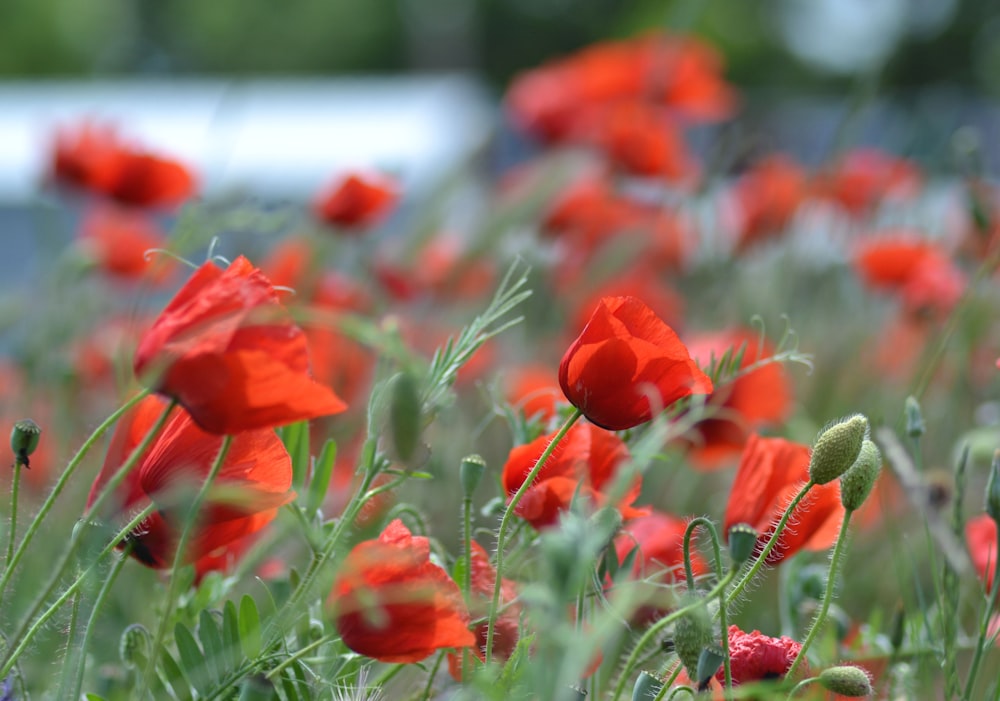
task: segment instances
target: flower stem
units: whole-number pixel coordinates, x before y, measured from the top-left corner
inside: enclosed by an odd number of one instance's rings
[[[695,587],[693,572],[690,560],[690,540],[695,529],[700,526],[706,529],[709,533],[712,541],[716,574],[721,580],[724,576],[721,550],[718,534],[714,524],[710,519],[703,517],[696,517],[689,522],[685,531],[683,542],[684,561],[689,590],[694,591]],[[721,587],[718,592],[720,608],[719,612],[721,633],[720,638],[723,654],[724,676],[724,694],[728,698],[731,692],[732,683],[729,651],[728,628],[728,617],[726,609],[726,594],[725,587]]]
[[[496,572],[496,579],[489,613],[485,651],[485,663],[489,665],[492,655],[492,646],[500,601],[500,594],[502,585],[504,549],[506,544],[506,537],[517,506],[557,446],[576,422],[582,415],[579,409],[575,409],[556,433],[520,486],[511,498],[503,514],[497,535]]]
[[[10,564],[13,558],[16,534],[18,507],[19,487],[22,466],[20,460],[15,460],[14,467],[14,471],[11,492],[10,526],[8,536],[8,544],[5,562],[7,565],[7,572],[11,569]]]
[[[816,483],[810,480],[804,484],[785,510],[774,531],[764,548],[746,573],[727,595],[725,605],[729,606],[739,595],[742,591],[755,577],[778,542],[793,512],[809,491]]]
[[[464,599],[467,606],[471,605],[471,585],[472,555],[471,544],[472,540],[471,531],[471,522],[472,500],[471,495],[467,495],[463,499],[463,545],[466,561],[461,585]],[[461,667],[462,679],[467,681],[470,661],[469,649],[464,647],[461,654]]]
[[[992,582],[986,607],[983,613],[979,628],[979,633],[972,663],[971,663],[966,684],[962,698],[967,701],[971,699],[979,669],[989,638],[989,625],[994,613],[997,609],[998,595],[1000,595],[1000,558],[995,555],[993,564],[994,568]],[[996,694],[1000,695],[1000,683],[998,685]]]
[[[819,611],[813,620],[806,637],[795,659],[785,674],[787,679],[793,678],[795,672],[806,657],[807,652],[824,623],[834,594],[840,561],[846,548],[847,534],[850,520],[854,510],[847,510],[843,519],[839,534],[833,550],[824,597]]]

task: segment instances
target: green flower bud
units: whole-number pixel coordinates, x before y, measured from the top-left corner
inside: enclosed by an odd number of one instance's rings
[[[985,511],[995,523],[1000,524],[1000,449],[994,453],[994,455],[986,491]]]
[[[680,607],[685,607],[696,601],[701,601],[700,605],[687,612],[675,624],[673,637],[674,649],[689,675],[693,679],[697,678],[698,663],[703,650],[712,640],[712,622],[711,617],[703,601],[694,594],[688,593],[680,599]]]
[[[698,663],[696,677],[700,691],[706,690],[710,681],[719,669],[725,658],[723,650],[714,643],[703,648]]]
[[[412,457],[416,449],[422,428],[421,403],[416,381],[409,373],[403,372],[396,376],[393,386],[390,414],[391,435],[396,454],[401,461],[406,462]]]
[[[481,480],[487,466],[486,462],[479,454],[471,454],[462,459],[460,467],[460,481],[463,491],[464,498],[471,498]]]
[[[728,540],[730,555],[734,567],[738,567],[748,560],[753,553],[759,535],[753,527],[745,523],[739,523],[731,526],[728,532]]]
[[[905,609],[902,603],[899,603],[895,610],[891,621],[889,638],[891,647],[894,652],[898,652],[902,647],[905,636]]]
[[[813,447],[809,467],[810,480],[819,485],[826,484],[838,478],[852,466],[857,459],[863,442],[867,438],[869,428],[867,418],[859,413],[830,426],[822,431]]]
[[[926,428],[918,400],[912,396],[908,396],[905,402],[904,410],[906,422],[906,434],[912,438],[918,438],[924,434]]]
[[[631,699],[634,701],[648,701],[655,698],[663,688],[663,681],[653,674],[642,670],[633,688]]]
[[[15,457],[15,466],[23,466],[30,469],[29,457],[37,448],[40,440],[41,428],[37,423],[30,419],[23,419],[15,423],[11,432],[10,445]]]
[[[819,681],[824,688],[836,694],[849,697],[866,697],[871,695],[873,691],[868,673],[859,667],[847,665],[826,668],[819,675]]]
[[[132,624],[125,628],[121,635],[119,645],[119,654],[122,661],[127,668],[140,669],[145,667],[151,645],[151,637],[149,632],[142,624]]]
[[[880,450],[874,442],[866,439],[863,443],[859,456],[850,469],[841,476],[841,503],[847,511],[854,511],[862,505],[869,495],[881,470],[882,464],[882,458]]]

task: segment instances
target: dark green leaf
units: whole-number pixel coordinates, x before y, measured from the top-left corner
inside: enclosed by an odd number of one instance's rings
[[[168,651],[164,650],[161,656],[161,666],[164,673],[166,683],[172,688],[174,697],[179,701],[193,701],[191,689],[181,670],[177,662]]]

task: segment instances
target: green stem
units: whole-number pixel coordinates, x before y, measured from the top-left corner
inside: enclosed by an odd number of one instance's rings
[[[972,693],[989,637],[988,633],[990,622],[997,607],[998,597],[1000,593],[1000,556],[994,556],[994,568],[991,586],[987,606],[984,611],[980,622],[978,639],[963,695],[963,699],[967,701],[972,698]],[[997,693],[1000,697],[1000,682],[997,686]]]
[[[798,492],[784,512],[767,544],[746,573],[734,587],[726,597],[726,606],[730,605],[742,591],[755,577],[778,542],[793,512],[809,491],[816,483],[810,480]]]
[[[437,656],[433,666],[428,676],[428,678],[422,694],[420,698],[423,701],[430,699],[430,694],[438,671],[446,653],[442,650]]]
[[[299,649],[293,654],[284,658],[282,662],[266,673],[265,676],[268,680],[275,678],[284,669],[298,660],[302,658],[308,653],[326,643],[336,640],[338,636],[331,635],[325,636]]]
[[[0,678],[5,678],[10,671],[19,656],[30,643],[38,632],[46,623],[79,589],[82,584],[97,567],[102,560],[131,532],[154,511],[154,507],[150,505],[137,514],[131,521],[122,528],[98,554],[91,564],[32,624],[27,631],[10,639],[19,641],[16,647],[6,655],[3,665],[0,669]]]
[[[86,440],[69,462],[29,526],[22,541],[14,553],[12,557],[8,557],[6,569],[0,579],[0,600],[1,602],[12,574],[42,522],[63,490],[66,484],[91,448],[100,438],[121,416],[149,394],[149,390],[143,390],[110,415]],[[13,531],[10,538],[13,543]]]
[[[472,544],[471,523],[472,500],[471,496],[464,496],[463,501],[463,546],[466,559],[462,582],[462,590],[467,606],[471,606],[471,598]],[[468,681],[468,676],[470,660],[470,652],[466,646],[462,651],[461,669],[462,673],[462,680]]]
[[[75,647],[75,639],[77,635],[77,627],[81,600],[83,596],[82,592],[74,596],[71,608],[70,619],[66,634],[67,647],[63,662],[63,668],[58,693],[58,698],[79,698],[66,693],[71,682],[72,670],[74,666],[71,662],[73,658],[72,652]],[[77,650],[76,654],[79,659],[83,659],[83,651]]]
[[[20,460],[16,459],[14,465],[14,472],[11,493],[10,527],[8,537],[8,545],[6,555],[7,571],[11,570],[10,564],[13,558],[14,545],[16,534],[18,507],[19,487],[22,466]]]
[[[611,701],[617,701],[620,697],[631,674],[634,669],[641,650],[662,631],[676,620],[694,609],[706,605],[699,599],[690,604],[671,612],[648,627],[632,650],[622,669],[612,697]],[[725,591],[726,587],[731,583],[735,576],[735,570],[731,570],[706,594],[705,599],[710,599]]]
[[[404,664],[395,664],[390,667],[379,676],[370,686],[376,688],[381,688],[397,675],[404,669],[406,669],[408,665]]]
[[[683,542],[684,561],[689,590],[695,591],[693,571],[690,560],[690,540],[695,529],[699,526],[703,527],[709,532],[713,548],[716,576],[723,578],[723,562],[718,534],[714,524],[711,520],[705,517],[696,517],[689,522],[685,531]],[[732,683],[728,635],[728,616],[726,608],[726,597],[725,586],[719,590],[719,612],[721,633],[720,638],[723,654],[724,676],[724,694],[728,698],[731,692]]]
[[[823,600],[819,611],[813,620],[806,637],[795,659],[785,675],[786,679],[792,679],[795,672],[806,657],[807,652],[825,621],[834,594],[840,561],[846,549],[847,533],[853,510],[848,510],[845,514],[833,551]]]
[[[180,581],[179,573],[188,557],[187,545],[193,531],[202,507],[214,482],[220,471],[233,441],[233,435],[225,436],[207,477],[195,497],[188,511],[180,538],[177,543],[169,579],[167,595],[163,611],[159,615],[159,621],[144,674],[139,686],[139,698],[144,697],[159,657],[166,635],[166,630],[172,613],[175,600],[179,594],[178,589]]]
[[[795,697],[800,691],[809,685],[819,680],[819,677],[810,677],[810,678],[803,680],[796,685],[788,694],[787,699],[791,699]]]
[[[489,666],[492,656],[492,646],[499,605],[503,574],[503,560],[507,534],[517,506],[537,476],[556,447],[582,415],[579,409],[575,409],[554,436],[509,502],[504,512],[497,535],[496,576],[488,620],[487,634],[485,650],[485,664]]]

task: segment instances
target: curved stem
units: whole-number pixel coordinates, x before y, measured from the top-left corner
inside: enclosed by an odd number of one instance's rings
[[[785,510],[766,545],[747,572],[733,588],[726,597],[726,606],[732,603],[735,599],[757,574],[772,551],[777,544],[792,514],[808,492],[816,483],[811,480],[804,484]]]
[[[68,481],[90,449],[99,439],[121,416],[149,394],[149,390],[143,390],[114,412],[92,432],[66,466],[55,485],[29,526],[22,541],[12,556],[7,558],[7,565],[0,579],[0,602],[5,592],[7,585],[12,574],[42,522],[63,490]],[[10,538],[13,543],[13,531]]]
[[[497,535],[496,572],[496,579],[489,613],[485,651],[485,664],[489,666],[492,656],[493,639],[498,612],[503,573],[503,560],[507,534],[518,504],[533,482],[556,447],[582,415],[579,409],[575,409],[556,433],[520,486],[511,498],[503,514]]]
[[[144,697],[151,677],[154,672],[166,634],[166,629],[172,613],[175,600],[179,594],[178,589],[180,580],[179,573],[188,557],[187,545],[199,516],[202,507],[214,482],[220,471],[233,441],[233,435],[227,435],[223,439],[219,450],[208,474],[190,506],[181,535],[177,543],[170,574],[167,595],[163,611],[159,615],[159,620],[147,663],[139,688],[139,698]]]
[[[819,677],[810,677],[810,678],[803,680],[796,685],[788,694],[787,699],[791,699],[795,697],[800,691],[809,685],[819,680]]]
[[[813,620],[806,637],[794,661],[787,671],[785,677],[789,679],[793,678],[795,672],[805,658],[808,650],[815,639],[826,618],[830,604],[833,598],[840,561],[846,548],[847,533],[850,520],[854,510],[847,510],[844,516],[831,558],[831,562],[827,579],[827,583],[821,607],[819,611]]]
[[[712,542],[716,573],[719,578],[723,577],[723,565],[721,548],[717,531],[713,522],[705,517],[696,517],[689,522],[686,528],[683,541],[684,561],[689,590],[694,590],[694,580],[692,568],[690,561],[690,539],[698,526],[702,526],[709,532]],[[726,597],[725,586],[719,590],[719,612],[721,633],[720,638],[723,654],[724,676],[724,694],[728,697],[731,691],[732,684],[728,634],[728,616],[726,608]]]

